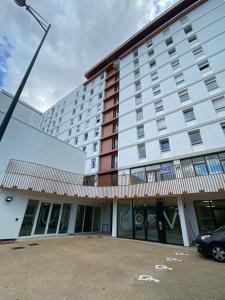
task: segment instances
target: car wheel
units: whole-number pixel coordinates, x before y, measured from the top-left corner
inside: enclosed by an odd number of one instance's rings
[[[214,259],[215,260],[219,262],[225,262],[225,250],[221,245],[217,244],[213,244],[210,248],[210,252],[212,256]]]

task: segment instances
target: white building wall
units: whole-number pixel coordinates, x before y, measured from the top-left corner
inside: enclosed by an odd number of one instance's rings
[[[217,113],[213,105],[212,100],[224,94],[225,90],[225,83],[223,79],[225,75],[224,61],[225,49],[225,34],[224,30],[225,20],[225,3],[221,0],[209,0],[187,15],[188,21],[182,26],[179,19],[169,27],[170,32],[167,37],[161,32],[152,38],[153,46],[148,49],[145,43],[138,48],[140,76],[137,80],[134,76],[133,52],[120,60],[120,90],[119,121],[119,140],[118,165],[119,169],[156,162],[163,160],[171,160],[197,154],[224,150],[225,140],[224,132],[221,127],[221,122],[225,120],[225,111]],[[203,143],[195,146],[191,145],[188,132],[199,128]],[[204,81],[212,76],[216,77],[218,88],[213,91],[209,92]],[[195,121],[185,122],[183,110],[193,107]],[[170,151],[162,153],[160,148],[159,139],[168,138],[170,143]],[[145,143],[147,158],[140,160],[138,156],[137,144]],[[187,88],[190,99],[184,102],[180,101],[178,92]],[[206,72],[199,70],[198,63],[206,60],[209,62],[210,70]],[[165,118],[167,129],[158,131],[157,122],[159,118]],[[137,139],[137,125],[144,125],[145,136],[141,139]],[[199,58],[195,57],[192,50],[201,45],[203,50],[203,56]],[[185,82],[177,86],[174,77],[182,71]],[[171,63],[175,58],[179,58],[180,68],[174,72]],[[163,111],[155,112],[155,103],[161,99],[163,103]],[[141,107],[143,111],[143,120],[136,122],[136,111]],[[197,37],[197,43],[191,46],[187,39],[195,33]],[[153,87],[159,83],[161,92],[158,96],[153,96]],[[177,55],[170,59],[168,51],[172,47],[176,48]],[[135,95],[142,94],[142,104],[135,105]],[[174,43],[167,47],[164,41],[171,35]],[[159,79],[153,82],[150,73],[157,71]],[[192,33],[185,34],[184,29],[190,23],[192,27]],[[141,89],[136,92],[134,82],[140,79]],[[152,59],[156,59],[156,67],[151,70],[149,63]],[[154,49],[154,54],[150,59],[148,53],[149,49]]]

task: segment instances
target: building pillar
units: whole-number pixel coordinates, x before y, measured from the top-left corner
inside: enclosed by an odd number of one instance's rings
[[[112,210],[113,208],[112,217],[112,237],[117,237],[117,199],[114,199],[113,201],[113,205]]]
[[[75,231],[75,225],[77,212],[77,208],[78,204],[76,202],[72,204],[71,209],[70,219],[69,221],[68,232],[69,234],[73,234]]]
[[[183,240],[184,246],[190,246],[190,242],[189,242],[187,226],[185,217],[184,204],[182,200],[182,197],[180,196],[178,196],[177,199],[178,208],[179,212],[181,227]]]

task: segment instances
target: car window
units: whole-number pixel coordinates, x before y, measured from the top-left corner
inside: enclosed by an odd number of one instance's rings
[[[225,232],[225,226],[223,226],[219,228],[214,231],[215,232]]]

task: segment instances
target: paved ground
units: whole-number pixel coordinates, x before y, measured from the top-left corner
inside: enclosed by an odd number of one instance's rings
[[[201,299],[208,300],[225,299],[225,264],[215,262],[205,258],[196,253],[195,249],[176,246],[156,244],[131,240],[114,239],[107,237],[102,238],[96,237],[77,237],[72,236],[63,238],[53,238],[34,240],[26,240],[11,244],[0,244],[0,300],[47,299],[99,300],[130,299],[147,300],[154,299],[158,300],[177,299]],[[24,246],[25,248],[17,250],[11,248]],[[30,246],[31,243],[38,243],[38,245]],[[163,265],[171,269],[163,269]]]

